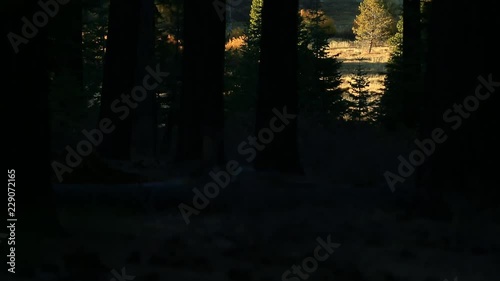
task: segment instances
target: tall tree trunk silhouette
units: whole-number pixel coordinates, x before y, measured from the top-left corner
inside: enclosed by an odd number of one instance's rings
[[[422,137],[430,137],[435,128],[442,128],[448,137],[445,142],[436,146],[436,151],[420,169],[423,173],[419,181],[429,201],[425,203],[431,213],[436,214],[442,209],[444,194],[450,191],[458,192],[470,200],[476,200],[482,207],[484,202],[498,200],[498,190],[493,188],[498,180],[495,175],[496,173],[490,164],[498,152],[498,137],[494,134],[498,123],[494,121],[495,111],[498,107],[498,97],[491,93],[499,90],[498,86],[486,85],[490,75],[493,81],[500,81],[500,77],[493,63],[498,57],[497,46],[488,39],[494,30],[493,3],[472,2],[462,6],[454,1],[435,1],[432,5],[429,39],[429,51],[426,70],[425,112],[422,129]],[[475,55],[465,63],[448,50],[458,47],[455,38],[461,38],[461,48]],[[466,16],[470,18],[470,27],[474,32],[465,34],[456,27]],[[456,11],[448,12],[451,6],[455,7]],[[478,96],[489,97],[481,100]]]
[[[168,74],[161,74],[161,77],[154,78],[150,71],[167,73],[167,69],[163,69],[164,64],[157,64],[153,63],[155,34],[155,24],[154,15],[155,11],[154,0],[139,0],[138,18],[137,52],[137,60],[135,70],[135,86],[141,86],[146,96],[143,101],[140,97],[138,106],[132,113],[133,118],[132,131],[132,138],[131,142],[133,159],[151,159],[157,156],[158,129],[156,93],[154,85],[162,83]],[[148,82],[152,87],[146,86],[143,82],[146,76],[151,77]]]
[[[207,169],[216,164],[222,164],[223,157],[224,100],[223,102],[225,35],[226,19],[221,20],[211,1],[202,1],[195,3],[185,0],[184,5],[184,31],[182,89],[180,104],[179,148],[176,156],[178,162],[194,161],[202,165],[197,168]]]
[[[421,15],[420,10],[420,0],[403,0],[403,11],[404,15],[403,20],[403,57],[414,69],[414,71],[418,72],[420,63],[421,29],[420,28]]]
[[[6,63],[7,72],[4,76],[8,89],[16,90],[5,96],[7,107],[5,127],[6,137],[6,166],[10,175],[15,173],[15,182],[8,185],[9,193],[14,195],[15,201],[9,201],[9,207],[14,216],[9,216],[8,219],[18,219],[18,221],[8,221],[8,225],[15,224],[16,244],[16,262],[25,264],[26,258],[34,251],[28,245],[38,245],[48,239],[60,236],[63,232],[57,217],[55,200],[50,178],[53,173],[51,166],[50,151],[51,146],[49,113],[50,73],[54,68],[50,61],[52,53],[51,46],[54,42],[54,34],[63,39],[61,30],[55,31],[58,27],[49,25],[42,28],[31,29],[27,33],[33,35],[26,41],[18,46],[18,52],[11,46],[6,35],[4,39],[5,47],[3,54],[8,56],[1,61]],[[36,1],[10,1],[2,8],[5,31],[24,37],[22,30],[24,23],[20,18],[27,17],[31,22],[30,16],[40,11],[40,7]],[[79,26],[81,18],[77,14],[73,14],[73,28],[68,28],[64,38],[73,38],[82,32]],[[74,1],[65,12],[71,14],[81,1]],[[78,56],[75,48],[66,52],[64,57],[73,58]],[[76,64],[71,71],[77,72],[82,70]],[[7,244],[7,240],[2,237],[2,245]],[[4,228],[0,233],[6,233],[9,229]]]
[[[442,45],[445,41],[451,39],[442,33],[447,31],[447,26],[450,16],[439,14],[446,9],[446,3],[432,3],[427,43],[429,47],[428,56],[426,59],[425,88],[424,94],[422,98],[424,108],[421,115],[421,124],[419,132],[420,139],[428,138],[434,129],[442,126],[441,121],[442,114],[451,99],[446,97],[444,93],[451,94],[448,92],[441,92],[443,87],[439,85],[441,81],[450,80],[448,74],[442,70],[449,62],[442,61],[438,58],[446,59],[446,48]],[[441,185],[444,184],[438,177],[436,173],[439,169],[442,173],[444,167],[439,167],[440,163],[439,158],[441,158],[443,147],[436,147],[434,154],[421,166],[417,169],[417,187],[420,192],[416,207],[422,212],[431,216],[449,218],[449,210],[446,206],[442,193],[443,189]]]
[[[418,122],[421,97],[421,92],[423,88],[423,83],[420,66],[422,62],[421,51],[421,22],[420,1],[418,0],[403,0],[403,58],[402,56],[403,77],[406,87],[405,92],[400,94],[405,95],[405,98],[401,99],[403,103],[402,108],[404,123],[406,125],[413,128],[417,126]]]
[[[270,123],[277,109],[282,114],[285,110],[287,114],[298,114],[297,66],[298,56],[297,50],[298,30],[298,0],[274,0],[272,1],[264,1],[262,15],[262,31],[257,104],[256,115],[256,134],[259,139],[267,139],[266,129],[272,129],[275,125]],[[268,169],[290,173],[302,173],[299,159],[297,143],[297,117],[289,120],[282,131],[273,133],[274,137],[262,150],[258,150],[255,165],[257,169]]]
[[[155,119],[154,94],[150,90],[143,91],[151,86],[143,87],[143,79],[148,73],[145,68],[151,61],[154,40],[153,33],[154,24],[153,15],[153,0],[135,0],[126,2],[115,0],[111,0],[110,5],[108,33],[104,63],[104,70],[99,123],[106,119],[111,120],[115,128],[111,133],[105,134],[100,150],[101,155],[110,159],[129,160],[131,156],[132,136],[133,127],[137,133],[143,135],[133,139],[136,145],[152,144],[148,138],[153,138],[156,130],[154,123]],[[152,78],[147,81],[148,85],[153,85],[157,82]],[[151,66],[152,72],[156,71],[156,66]],[[134,89],[135,85],[141,87]]]

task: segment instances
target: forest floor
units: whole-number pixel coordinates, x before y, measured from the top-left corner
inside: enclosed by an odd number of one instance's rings
[[[47,240],[40,244],[32,245],[34,255],[27,260],[18,260],[18,280],[65,280],[69,281],[132,280],[140,281],[144,280],[215,281],[233,280],[244,281],[291,280],[296,281],[302,279],[282,279],[283,273],[294,265],[301,265],[305,258],[312,256],[320,238],[339,244],[326,260],[319,263],[307,280],[365,281],[441,281],[445,280],[478,281],[497,280],[499,272],[500,243],[498,239],[500,228],[499,213],[481,213],[456,200],[460,215],[451,220],[435,221],[410,215],[411,201],[414,191],[410,186],[402,186],[393,193],[383,184],[362,188],[339,184],[335,185],[260,173],[245,169],[234,182],[225,188],[197,215],[192,215],[187,225],[177,207],[181,201],[193,207],[193,184],[182,181],[138,185],[100,186],[56,185],[55,189],[59,197],[59,218],[64,228],[70,234],[67,238]],[[113,279],[114,273],[123,271],[131,278]],[[31,265],[36,268],[33,274],[21,274]],[[64,278],[56,279],[57,273]]]

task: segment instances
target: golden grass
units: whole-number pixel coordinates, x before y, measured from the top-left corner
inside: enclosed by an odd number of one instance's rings
[[[368,79],[370,83],[370,85],[368,89],[370,92],[379,93],[381,94],[383,91],[383,81],[385,77],[385,75],[378,75],[368,74]],[[350,87],[349,83],[354,75],[352,74],[346,74],[341,78],[343,78],[343,82],[341,85],[342,88],[348,88]]]
[[[385,67],[390,57],[390,48],[387,46],[382,46],[374,47],[371,53],[368,53],[368,48],[354,41],[342,41],[332,40],[330,42],[328,51],[331,56],[338,54],[338,59],[342,61],[343,63],[341,70],[343,81],[342,87],[348,88],[349,86],[348,82],[353,76],[358,65],[361,65],[364,71],[367,72],[368,78],[370,82],[370,91],[377,92],[382,92],[384,79],[386,75],[386,69]]]
[[[338,58],[343,62],[341,70],[343,81],[342,88],[349,88],[348,82],[352,77],[358,65],[361,65],[363,69],[367,73],[370,84],[369,90],[373,92],[382,92],[384,79],[386,75],[386,69],[385,67],[390,57],[390,48],[387,46],[374,47],[371,53],[368,53],[368,48],[354,41],[342,41],[330,40],[328,53],[332,56],[338,54]],[[231,38],[226,44],[226,51],[239,49],[245,44],[245,40],[244,36]]]

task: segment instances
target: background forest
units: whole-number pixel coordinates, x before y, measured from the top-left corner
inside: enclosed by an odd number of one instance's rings
[[[6,95],[7,117],[8,202],[17,212],[8,213],[14,226],[0,233],[0,242],[6,241],[8,276],[15,270],[19,280],[95,281],[102,280],[236,280],[241,281],[292,280],[391,281],[494,280],[498,275],[500,216],[497,168],[498,140],[498,47],[491,37],[498,29],[493,1],[421,0],[204,0],[71,0],[23,1],[4,3],[8,74],[6,83],[17,92]]]

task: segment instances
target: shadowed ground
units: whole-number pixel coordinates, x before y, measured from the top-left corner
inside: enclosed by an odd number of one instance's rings
[[[71,236],[33,246],[39,248],[40,257],[32,256],[29,261],[18,261],[19,272],[30,272],[24,268],[33,263],[39,265],[33,275],[18,280],[109,280],[113,277],[111,270],[125,267],[127,274],[136,276],[135,280],[281,280],[282,273],[312,254],[318,237],[325,239],[330,235],[332,242],[342,244],[311,275],[308,280],[338,280],[343,281],[372,280],[450,280],[457,275],[460,280],[475,281],[494,280],[498,273],[495,262],[500,254],[500,245],[498,241],[499,223],[455,200],[463,215],[451,221],[435,222],[407,215],[413,190],[407,186],[393,193],[384,185],[367,188],[355,188],[345,185],[326,185],[302,179],[257,173],[247,168],[235,182],[221,191],[199,215],[190,217],[190,224],[186,225],[177,206],[181,201],[191,205],[193,185],[180,181],[142,186],[116,186],[109,189],[85,187],[85,191],[98,190],[93,201],[80,189],[80,200],[71,200],[71,190],[78,191],[78,186],[55,186],[59,199],[67,202],[59,211],[60,221]],[[56,272],[66,277],[55,279]]]

